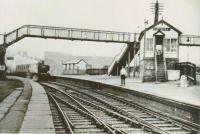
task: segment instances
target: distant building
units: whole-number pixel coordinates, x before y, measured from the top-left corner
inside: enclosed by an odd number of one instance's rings
[[[82,59],[77,59],[79,60],[72,60],[64,62],[63,63],[63,70],[62,74],[65,75],[79,75],[86,74],[86,70],[89,66],[89,65],[86,61]]]
[[[100,68],[89,68],[86,70],[86,74],[93,75],[102,75],[107,74],[108,70],[108,66],[106,64],[104,67]]]
[[[50,65],[50,71],[49,71],[51,75],[63,75],[64,65],[65,62],[62,61],[73,61],[79,59],[83,59],[88,63],[87,68],[87,69],[94,68],[101,68],[105,65],[109,65],[112,60],[112,58],[110,57],[102,57],[94,56],[96,57],[90,56],[78,56],[66,54],[55,52],[45,52],[44,56],[45,64]]]

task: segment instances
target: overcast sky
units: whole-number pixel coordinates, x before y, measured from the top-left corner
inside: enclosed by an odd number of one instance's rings
[[[105,30],[110,30],[126,32],[140,32],[144,27],[144,21],[145,19],[149,20],[149,26],[153,23],[154,16],[151,12],[150,7],[150,3],[156,0],[0,0],[0,16],[1,20],[0,29],[0,33],[8,32],[21,26],[26,24],[55,26],[66,27],[81,28]],[[94,55],[114,56],[119,52],[123,44],[88,42],[45,39],[27,38],[20,41],[9,48],[10,51],[25,50],[29,51],[29,55],[35,55],[42,57],[44,51],[57,51],[69,54],[80,55],[89,55],[96,56]],[[176,27],[185,34],[189,34],[200,35],[200,0],[159,0],[159,2],[164,3],[164,13],[160,17]],[[195,49],[195,55],[198,55],[199,49]]]

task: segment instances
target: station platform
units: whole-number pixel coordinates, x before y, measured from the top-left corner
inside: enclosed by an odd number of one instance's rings
[[[19,88],[15,90],[0,103],[0,133],[55,133],[54,125],[53,124],[53,120],[50,108],[48,99],[45,91],[42,86],[38,84],[38,83],[28,79],[17,77],[7,77],[10,79],[16,79],[21,81],[25,84],[23,88]]]
[[[30,82],[32,89],[32,95],[30,99],[30,101],[28,105],[28,108],[25,115],[24,120],[21,127],[20,132],[21,133],[55,133],[55,131],[52,116],[47,95],[45,91],[42,86],[35,82],[31,80],[28,81]]]
[[[119,76],[98,75],[95,76],[87,75],[63,75],[60,77],[66,77],[73,78],[84,79],[98,82],[108,84],[117,86],[124,88],[128,88],[128,89],[137,91],[143,93],[145,93],[153,95],[160,97],[169,99],[184,103],[189,104],[196,106],[200,106],[200,83],[199,85],[200,79],[200,74],[198,77],[197,75],[198,84],[187,87],[180,87],[180,81],[171,81],[158,83],[154,82],[142,82],[140,79],[136,78],[127,78],[126,81],[126,85],[123,87],[121,85],[121,81]]]

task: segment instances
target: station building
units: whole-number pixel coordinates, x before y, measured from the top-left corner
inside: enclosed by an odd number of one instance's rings
[[[182,32],[164,20],[161,20],[144,29],[140,34],[138,39],[140,43],[140,50],[138,51],[139,63],[139,72],[140,72],[139,76],[144,82],[147,81],[163,81],[167,80],[167,74],[168,70],[174,70],[175,68],[175,63],[179,63],[179,46],[180,36]]]
[[[78,59],[76,60],[71,60],[64,62],[63,63],[63,70],[62,74],[65,75],[77,75],[86,74],[86,69],[87,69],[89,64],[83,59]]]

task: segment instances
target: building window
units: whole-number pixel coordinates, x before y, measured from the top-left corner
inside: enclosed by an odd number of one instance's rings
[[[166,52],[170,52],[170,39],[164,39],[165,49]]]
[[[147,38],[146,41],[146,46],[145,44],[146,48],[145,50],[148,51],[153,51],[153,38]]]
[[[168,52],[176,52],[177,50],[177,39],[165,39],[164,41],[165,47],[165,51]]]
[[[177,48],[177,39],[171,39],[171,52],[176,52]]]

